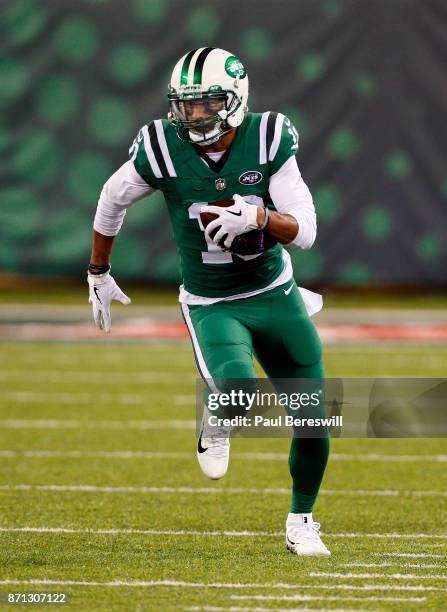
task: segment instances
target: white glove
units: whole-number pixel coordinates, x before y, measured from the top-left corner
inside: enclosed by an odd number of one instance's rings
[[[217,206],[209,205],[201,207],[201,212],[217,214],[218,218],[210,222],[205,229],[208,238],[218,245],[222,238],[227,235],[223,244],[228,250],[236,236],[247,232],[251,230],[259,228],[257,220],[258,207],[247,202],[239,194],[233,195],[234,204],[226,208]],[[219,228],[212,239],[210,233],[217,228]]]
[[[87,279],[89,286],[89,302],[93,307],[93,315],[95,323],[100,329],[110,333],[111,325],[110,305],[113,299],[119,301],[123,304],[127,305],[131,303],[130,298],[122,292],[109,272],[98,275],[88,274]]]

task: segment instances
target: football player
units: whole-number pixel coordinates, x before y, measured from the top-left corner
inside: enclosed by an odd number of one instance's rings
[[[293,378],[324,379],[320,339],[309,316],[321,308],[321,297],[298,287],[294,281],[291,259],[283,244],[308,250],[316,238],[316,218],[312,197],[300,174],[295,157],[298,147],[298,133],[288,118],[277,112],[248,113],[248,78],[244,65],[233,54],[221,49],[206,47],[190,51],[179,60],[173,71],[168,94],[170,109],[167,119],[157,119],[142,127],[130,148],[130,159],[115,172],[102,189],[94,221],[93,246],[88,276],[95,323],[106,332],[111,331],[110,304],[114,299],[126,304],[131,301],[120,289],[110,274],[110,259],[113,241],[120,229],[128,207],[157,190],[163,191],[180,257],[183,278],[179,299],[199,370],[209,387],[217,379],[256,379],[253,363],[254,354],[269,378]],[[319,536],[319,524],[313,521],[312,511],[324,473],[329,453],[328,437],[304,438],[292,437],[289,464],[293,483],[291,508],[286,521],[286,545],[296,555],[325,556],[331,555]],[[203,426],[198,442],[197,456],[201,469],[210,479],[222,478],[227,471],[230,444],[228,430],[210,431],[205,407]],[[254,231],[251,250],[236,248],[244,235]],[[234,200],[225,207],[212,205],[223,200]],[[203,219],[206,213],[214,216],[205,227]]]

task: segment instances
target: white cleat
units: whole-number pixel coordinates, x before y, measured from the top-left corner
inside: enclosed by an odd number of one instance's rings
[[[229,453],[230,443],[228,438],[203,438],[201,433],[198,440],[197,453],[197,459],[203,473],[209,478],[214,480],[221,479],[227,472],[229,461]]]
[[[202,428],[198,439],[197,452],[197,456],[198,462],[203,473],[209,478],[214,480],[221,479],[226,473],[228,468],[230,443],[229,439],[230,433],[230,429],[226,427],[208,426],[208,419],[210,414],[205,407],[202,423]]]
[[[300,556],[322,556],[327,557],[331,555],[330,551],[326,547],[319,536],[320,524],[313,521],[312,514],[295,514],[289,513],[286,523],[286,546],[289,551]]]

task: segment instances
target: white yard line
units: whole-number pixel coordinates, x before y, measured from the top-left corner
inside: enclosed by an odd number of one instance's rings
[[[447,580],[447,575],[439,574],[407,574],[397,573],[393,574],[371,573],[352,573],[330,572],[312,572],[308,575],[311,577],[316,577],[337,578],[354,579],[377,578],[389,580]]]
[[[126,367],[129,367],[129,372],[135,371],[136,368],[141,368],[141,360],[147,357],[143,353],[141,358],[133,355],[124,365],[122,355],[100,351],[101,369],[96,361],[85,354],[58,353],[57,358],[50,354],[42,355],[37,353],[14,355],[15,361],[18,365],[18,370],[32,364],[41,369],[43,362],[52,369],[58,369],[63,373],[64,367],[82,370],[90,367],[89,371],[102,372],[101,368],[110,366],[109,372],[115,370],[121,374],[127,372]],[[166,340],[167,352],[160,352],[155,356],[157,368],[164,368],[167,372],[174,365],[177,373],[181,369],[182,374],[191,373],[195,374],[193,357],[191,351],[183,354],[180,350],[184,341],[169,343]],[[0,358],[0,365],[5,369],[10,366],[10,360]],[[119,344],[114,344],[114,350],[118,349]],[[24,343],[22,349],[30,345],[28,343]],[[100,344],[95,344],[98,349]],[[138,346],[137,342],[134,346]]]
[[[442,542],[440,543],[433,543],[429,544],[430,548],[444,548],[447,546],[447,542],[442,544]],[[419,546],[424,547],[428,545],[424,542],[415,542],[411,545],[414,546]],[[391,553],[387,553],[385,554],[391,555]],[[394,554],[399,555],[399,552]],[[381,555],[384,553],[377,553]]]
[[[3,369],[0,373],[0,382],[19,382],[23,384],[25,377],[27,383],[35,382],[39,383],[46,382],[67,384],[76,382],[87,383],[125,384],[133,383],[151,384],[151,383],[172,385],[173,383],[184,382],[194,383],[196,378],[195,372],[185,373],[174,373],[166,371],[161,372],[133,371],[126,372],[65,370],[61,369],[47,370],[36,370],[28,371],[24,377],[23,369],[19,370],[8,370]]]
[[[364,534],[356,533],[346,533],[342,534],[337,534],[337,537],[344,538],[353,538],[357,537],[374,538],[395,538],[397,539],[402,538],[415,539],[428,538],[443,539],[447,539],[447,534],[434,534],[418,533],[414,534],[408,533],[362,533]],[[431,544],[431,546],[444,546],[444,544]],[[324,534],[325,536],[330,534]]]
[[[384,489],[376,490],[352,489],[334,490],[322,489],[319,494],[328,495],[337,495],[356,496],[363,497],[361,496],[382,497],[447,497],[447,491],[401,490],[390,490]],[[276,490],[269,490],[272,492]],[[278,494],[280,491],[278,488]]]
[[[185,429],[190,430],[196,428],[196,421],[191,419],[189,420],[82,420],[70,419],[66,420],[54,419],[7,419],[5,420],[0,420],[0,429],[104,429],[113,429],[117,430],[126,429]]]
[[[163,459],[168,458],[177,459],[194,458],[193,453],[189,452],[139,451],[124,450],[120,451],[106,451],[102,450],[88,451],[71,451],[59,450],[49,451],[43,450],[21,451],[0,449],[0,457],[72,457],[81,458],[102,457],[124,459],[142,458],[153,459]],[[344,461],[399,462],[403,461],[408,462],[447,462],[447,455],[367,455],[331,453],[330,461]],[[253,461],[287,461],[289,453],[259,452],[237,452],[232,454],[233,459]]]
[[[190,582],[174,580],[144,581],[123,581],[119,580],[109,581],[82,581],[43,579],[33,579],[29,580],[0,580],[0,584],[35,584],[58,585],[89,586],[130,587],[154,587],[159,586],[163,587],[198,588],[222,588],[226,589],[241,588],[295,588],[298,586],[293,584],[263,583],[228,583],[212,582],[208,583],[196,582]]]
[[[408,553],[386,552],[379,553],[375,553],[376,556],[396,557],[413,558],[435,558],[446,559],[447,555],[440,554],[424,553]]]
[[[210,612],[246,612],[250,610],[254,612],[352,612],[352,608],[347,609],[335,608],[306,608],[302,607],[296,608],[275,608],[269,607],[267,608],[258,606],[252,607],[253,606],[247,607],[231,606],[227,607],[203,605],[205,606],[194,606],[185,608],[184,610]],[[367,610],[356,608],[356,612],[371,612],[371,609]]]
[[[132,587],[154,587],[158,586],[163,587],[197,588],[201,589],[206,588],[239,589],[251,588],[270,589],[298,589],[302,587],[298,584],[280,583],[236,583],[214,582],[205,583],[201,582],[190,582],[175,580],[143,581],[123,581],[119,580],[109,581],[88,581],[66,580],[44,579],[19,580],[14,579],[0,580],[0,585],[15,584],[13,585],[26,584],[63,585],[84,586]],[[319,588],[317,584],[312,588]]]
[[[10,527],[4,526],[0,528],[0,532],[56,533],[77,534],[118,535],[158,535],[181,536],[201,536],[206,537],[210,536],[241,537],[280,537],[284,535],[283,531],[272,532],[260,531],[231,531],[221,530],[209,531],[187,530],[167,530],[145,529],[117,529],[113,528],[105,529],[96,529],[82,528],[82,529],[58,527],[33,527],[29,526],[21,527]],[[388,533],[325,533],[323,536],[343,539],[350,538],[393,539],[447,539],[447,534],[403,533],[404,534]],[[425,546],[436,546],[436,544],[431,544],[424,543]]]
[[[46,451],[42,450],[30,451],[20,451],[0,450],[0,457],[11,458],[23,457],[26,458],[59,458],[63,457],[70,458],[92,458],[96,457],[100,458],[117,459],[195,459],[193,452],[157,451],[79,451],[75,450],[71,451]]]
[[[374,584],[355,586],[351,584],[341,584],[338,582],[331,585],[324,585],[320,584],[312,586],[308,585],[299,585],[298,589],[337,590],[346,590],[358,592],[379,591],[399,591],[403,592],[407,591],[412,592],[443,592],[447,591],[447,588],[437,587],[432,587],[424,585],[395,585],[387,583],[380,584],[376,582]]]
[[[373,568],[394,567],[408,568],[429,569],[440,569],[444,570],[445,566],[438,564],[412,563],[403,563],[399,561],[393,562],[371,563],[355,563],[357,562],[341,564],[341,567]]]
[[[24,484],[8,485],[0,485],[0,490],[41,491],[74,492],[107,493],[126,493],[149,494],[175,493],[190,494],[235,494],[290,495],[290,488],[265,488],[243,487],[177,487],[167,486],[163,487],[151,486],[109,486],[87,485],[64,485],[46,484],[36,485]],[[447,496],[447,491],[411,491],[389,490],[355,490],[347,489],[333,490],[321,489],[320,495],[365,497],[443,497]]]
[[[81,529],[57,527],[0,527],[0,532],[51,533],[76,534],[109,535],[157,535],[180,536],[227,537],[275,537],[282,536],[284,532],[267,532],[245,531],[207,531],[185,530],[168,530],[146,529],[91,529],[85,528]]]
[[[197,399],[195,395],[187,394],[178,394],[171,396],[166,392],[165,397],[167,398],[168,402],[172,400],[175,405],[185,405],[189,407],[194,408],[196,404]],[[150,401],[153,394],[145,394],[146,402]]]
[[[359,343],[354,345],[344,344],[339,344],[339,347],[331,346],[326,350],[333,352],[338,352],[343,351],[344,353],[356,354],[363,356],[365,352],[377,353],[377,347],[366,342],[364,343]],[[380,346],[380,353],[394,353],[399,360],[404,361],[408,359],[413,359],[414,355],[403,355],[401,345],[397,342],[389,341]],[[408,351],[416,352],[420,351],[420,346],[416,344],[409,344],[404,347]],[[442,361],[443,356],[431,356],[437,360]]]
[[[246,600],[269,601],[311,601],[315,600],[334,601],[344,601],[371,602],[375,601],[388,602],[421,602],[426,601],[426,597],[391,597],[369,596],[365,597],[345,596],[331,596],[323,595],[319,596],[309,595],[298,595],[289,596],[285,595],[231,595],[230,598],[234,600]]]
[[[2,392],[2,400],[5,402],[24,403],[67,404],[81,404],[96,405],[99,403],[104,403],[116,405],[139,404],[148,404],[154,400],[154,393],[127,394],[111,393],[82,393],[56,392],[52,393],[24,391],[17,391],[15,392]],[[159,393],[155,395],[158,399],[167,398],[175,404],[186,404],[194,406],[196,401],[196,395],[174,395],[172,396],[168,393]]]
[[[381,590],[436,592],[442,592],[447,591],[447,588],[437,587],[431,587],[424,585],[392,585],[388,584],[376,585],[362,585],[358,586],[338,583],[333,585],[321,584],[307,585],[283,583],[222,583],[218,582],[208,583],[200,583],[168,580],[154,581],[115,581],[97,582],[62,580],[39,579],[27,580],[7,579],[5,580],[0,580],[0,585],[20,585],[24,584],[35,585],[76,586],[109,587],[168,587],[193,588],[252,589],[266,589],[297,590],[301,589],[322,590],[376,591]]]
[[[447,455],[401,455],[397,454],[393,455],[371,454],[349,454],[335,453],[330,455],[330,460],[341,461],[354,461],[377,462],[383,462],[387,463],[392,462],[447,462]]]
[[[104,493],[127,493],[156,494],[167,493],[198,494],[202,495],[207,494],[218,494],[227,493],[238,494],[251,492],[250,490],[243,487],[234,487],[225,489],[208,487],[172,487],[168,486],[164,487],[150,486],[107,486],[85,485],[37,485],[20,484],[16,485],[0,485],[0,490],[33,491],[77,492]],[[253,492],[265,494],[266,490],[253,489]],[[290,493],[288,489],[278,490],[280,494]]]

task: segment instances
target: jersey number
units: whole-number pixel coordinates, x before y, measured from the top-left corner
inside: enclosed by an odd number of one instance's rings
[[[217,245],[204,233],[204,235],[207,245],[207,251],[202,251],[202,262],[206,264],[227,264],[233,262],[231,253],[224,251]],[[199,203],[193,203],[188,210],[190,219],[197,219],[200,228],[203,233],[205,229],[200,218],[200,211],[201,207],[207,205],[207,202],[203,202]]]
[[[290,121],[288,117],[285,117],[284,123],[288,129],[288,131],[292,138],[293,142],[291,146],[292,151],[293,150],[298,149],[298,133],[296,129]]]
[[[227,264],[233,262],[233,257],[231,253],[224,251],[209,238],[206,233],[204,235],[207,245],[207,251],[202,251],[202,262],[206,264]],[[205,232],[205,228],[204,228],[200,218],[200,211],[201,207],[210,204],[207,202],[193,203],[188,210],[190,219],[194,219],[198,221],[200,229]],[[248,195],[243,198],[250,203],[259,206],[263,206],[263,200],[261,197],[254,195]],[[238,255],[236,256],[246,261],[259,257],[261,253],[250,255]]]
[[[136,158],[138,153],[139,146],[141,142],[143,139],[143,135],[142,130],[140,130],[137,136],[134,140],[129,150],[130,161],[135,161]]]

